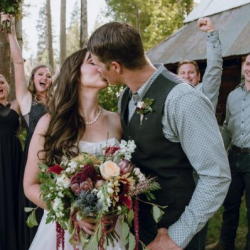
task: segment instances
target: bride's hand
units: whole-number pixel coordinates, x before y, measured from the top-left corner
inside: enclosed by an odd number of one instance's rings
[[[95,221],[91,218],[87,218],[83,220],[79,220],[78,223],[78,224],[80,227],[81,228],[88,234],[93,235],[95,231]]]

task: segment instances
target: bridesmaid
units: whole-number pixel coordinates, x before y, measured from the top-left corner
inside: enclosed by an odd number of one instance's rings
[[[52,82],[50,69],[44,65],[39,65],[32,70],[29,82],[27,88],[25,77],[24,62],[19,45],[17,41],[15,29],[15,22],[13,17],[8,14],[1,14],[1,22],[8,19],[11,23],[12,29],[11,33],[7,33],[9,41],[11,56],[13,60],[15,76],[15,81],[16,97],[20,107],[21,114],[24,119],[27,131],[27,136],[25,144],[24,154],[21,169],[21,175],[19,191],[19,224],[18,226],[19,250],[27,250],[34,237],[38,227],[28,228],[26,222],[28,215],[24,210],[25,207],[34,207],[36,206],[25,197],[22,184],[24,171],[26,164],[30,141],[38,121],[46,112],[46,106],[48,102],[51,84]],[[39,208],[36,212],[38,224],[43,214],[43,210]]]
[[[0,250],[14,250],[18,249],[17,235],[18,217],[18,199],[16,195],[19,189],[20,171],[22,156],[22,151],[21,144],[17,136],[19,129],[19,115],[20,111],[17,101],[8,102],[8,96],[10,88],[4,76],[0,74],[0,205]]]

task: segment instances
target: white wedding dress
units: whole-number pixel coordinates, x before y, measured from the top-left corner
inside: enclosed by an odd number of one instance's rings
[[[39,226],[38,230],[32,243],[29,249],[30,250],[56,250],[56,227],[55,223],[52,223],[46,224],[47,211],[44,211],[44,214],[40,223]],[[108,145],[109,146],[119,145],[119,141],[115,138],[110,138],[110,139],[100,142],[93,143],[91,142],[80,141],[79,146],[79,150],[82,152],[86,152],[92,154],[99,154],[99,156],[102,152],[102,148]],[[108,245],[107,250],[125,250],[125,248],[122,243],[120,239],[118,242],[115,242],[114,246],[109,246]],[[73,246],[69,243],[69,234],[66,230],[65,233],[65,245],[64,250],[74,250]],[[115,229],[119,236],[121,233],[121,229],[120,224],[118,218]],[[94,249],[92,250],[96,250],[98,249]],[[78,249],[81,250],[81,248]]]

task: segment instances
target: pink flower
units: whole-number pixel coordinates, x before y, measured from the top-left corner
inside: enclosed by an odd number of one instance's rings
[[[132,168],[131,162],[125,159],[124,159],[117,165],[120,167],[120,171],[121,175],[123,175],[130,172]]]
[[[59,165],[54,165],[50,167],[49,168],[47,171],[48,173],[52,173],[57,174],[59,175],[64,169]]]

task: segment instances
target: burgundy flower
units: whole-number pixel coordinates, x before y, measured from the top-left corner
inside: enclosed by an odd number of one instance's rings
[[[71,179],[71,184],[78,183],[79,185],[83,182],[87,180],[89,178],[91,179],[89,180],[95,181],[97,179],[97,175],[96,171],[93,166],[94,165],[87,164],[83,166],[82,171],[75,174]]]
[[[116,146],[110,146],[112,147],[107,147],[107,149],[105,151],[105,156],[112,155],[121,148]]]
[[[121,195],[119,198],[120,202],[126,206],[131,210],[132,208],[132,201],[130,196],[125,195]]]
[[[50,167],[49,168],[47,171],[48,173],[52,173],[57,174],[59,175],[64,169],[59,165],[54,165]]]

